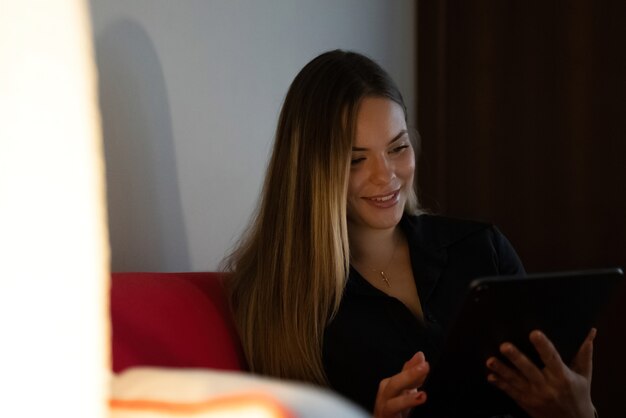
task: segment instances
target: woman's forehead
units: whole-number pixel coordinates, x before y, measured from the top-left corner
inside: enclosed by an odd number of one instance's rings
[[[386,145],[407,129],[403,109],[399,104],[387,98],[375,97],[366,97],[361,103],[357,112],[356,127],[354,142],[354,146],[358,147],[361,146]]]

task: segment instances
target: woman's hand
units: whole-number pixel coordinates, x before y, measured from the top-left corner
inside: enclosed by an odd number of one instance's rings
[[[570,368],[564,364],[559,354],[551,342],[542,332],[536,330],[530,333],[530,340],[536,349],[545,367],[541,370],[511,343],[503,343],[500,347],[500,351],[511,363],[515,367],[510,367],[494,357],[487,359],[487,366],[491,372],[488,376],[489,381],[507,394],[530,415],[535,418],[549,417],[554,418],[593,418],[595,410],[592,403],[590,391],[591,387],[593,343],[597,330],[592,329],[581,346]]]
[[[401,372],[391,377],[384,379],[380,382],[375,404],[374,413],[374,418],[403,418],[407,417],[413,407],[423,404],[426,400],[426,393],[418,390],[423,383],[429,371],[429,364],[426,362],[424,354],[420,351],[404,364]]]

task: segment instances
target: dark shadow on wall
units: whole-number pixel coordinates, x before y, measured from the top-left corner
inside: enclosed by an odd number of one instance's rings
[[[99,88],[106,163],[108,209],[113,271],[188,271],[190,267],[190,258],[179,189],[170,110],[164,77],[156,49],[146,31],[136,22],[124,18],[106,28],[95,42],[99,75]]]

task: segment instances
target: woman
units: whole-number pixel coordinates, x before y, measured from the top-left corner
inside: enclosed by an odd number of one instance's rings
[[[293,81],[283,105],[258,212],[236,251],[227,259],[226,268],[233,273],[229,286],[231,304],[251,371],[257,373],[327,385],[373,411],[376,417],[406,417],[413,408],[418,416],[437,415],[438,410],[427,409],[427,394],[419,390],[429,370],[427,359],[436,359],[444,334],[470,280],[480,276],[500,274],[523,274],[523,267],[509,243],[492,225],[454,220],[420,213],[414,185],[416,142],[406,124],[406,108],[399,90],[381,67],[361,54],[336,50],[322,54],[305,66]],[[510,344],[503,344],[501,352],[513,362],[508,366],[494,358],[488,359],[489,381],[504,391],[533,417],[593,417],[590,389],[593,332],[584,343],[572,369],[563,364],[548,340],[538,332],[531,338],[548,367],[540,371]]]

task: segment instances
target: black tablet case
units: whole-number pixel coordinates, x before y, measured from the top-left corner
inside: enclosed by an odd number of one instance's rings
[[[470,285],[468,293],[455,321],[448,334],[444,350],[433,365],[424,387],[428,395],[428,409],[434,408],[439,411],[448,411],[448,416],[489,416],[508,413],[524,416],[511,399],[486,381],[487,371],[485,364],[488,357],[499,354],[498,348],[501,343],[507,341],[512,342],[541,367],[541,362],[528,338],[529,333],[535,329],[540,329],[551,339],[561,355],[564,362],[569,364],[601,311],[606,305],[623,275],[620,269],[599,270],[530,275],[522,277],[493,277],[474,280]]]

